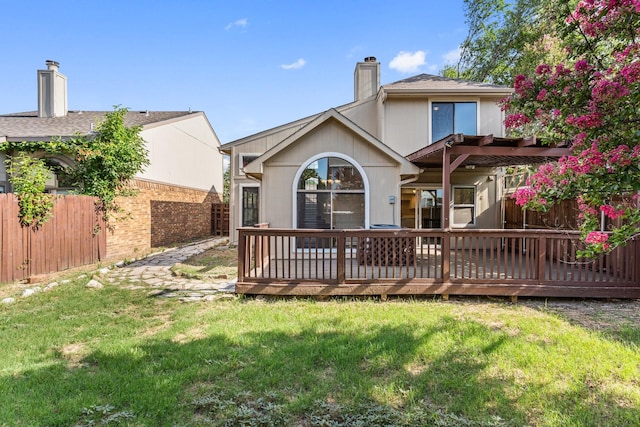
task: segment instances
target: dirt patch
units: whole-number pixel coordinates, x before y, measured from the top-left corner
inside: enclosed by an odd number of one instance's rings
[[[518,300],[518,303],[549,313],[557,315],[571,323],[593,331],[599,332],[614,339],[636,346],[640,346],[640,300],[599,300],[595,299],[581,300],[562,299],[530,300]]]

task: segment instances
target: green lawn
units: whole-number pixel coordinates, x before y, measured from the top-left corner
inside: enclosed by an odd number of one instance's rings
[[[594,331],[577,326],[541,308],[495,302],[416,300],[403,299],[386,301],[341,299],[328,301],[243,299],[188,303],[148,296],[145,290],[129,291],[110,284],[103,289],[86,289],[83,278],[55,289],[0,307],[0,426],[70,426],[83,425],[180,426],[216,425],[307,426],[640,426],[640,325],[626,325],[623,331]]]

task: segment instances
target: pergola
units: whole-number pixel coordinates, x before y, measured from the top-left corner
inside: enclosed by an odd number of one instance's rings
[[[514,138],[494,137],[493,135],[473,136],[458,134],[450,134],[450,135],[407,156],[407,160],[422,168],[442,168],[443,206],[443,228],[449,230],[450,190],[450,175],[460,166],[496,167],[538,164],[550,162],[571,154],[570,147],[545,145],[534,137]]]

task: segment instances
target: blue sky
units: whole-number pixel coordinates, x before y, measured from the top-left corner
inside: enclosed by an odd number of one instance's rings
[[[462,1],[408,0],[385,1],[379,0],[272,1],[162,0],[28,1],[0,0],[0,9],[3,23],[0,49],[3,65],[0,69],[0,114],[35,110],[37,106],[37,69],[45,69],[45,59],[60,62],[60,71],[68,77],[68,102],[70,110],[111,110],[115,104],[135,110],[185,110],[204,111],[222,143],[227,142],[353,101],[353,73],[356,63],[367,56],[376,56],[381,64],[381,79],[384,84],[422,73],[437,74],[446,62],[455,62],[457,49],[467,32]]]

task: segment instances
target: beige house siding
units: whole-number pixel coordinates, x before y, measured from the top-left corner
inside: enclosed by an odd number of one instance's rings
[[[314,158],[335,155],[351,160],[363,169],[368,186],[369,223],[390,223],[393,219],[395,206],[389,205],[389,196],[393,195],[399,201],[400,181],[400,167],[396,161],[377,148],[372,146],[336,121],[330,120],[313,130],[290,146],[268,160],[264,165],[263,180],[260,184],[260,210],[261,222],[267,222],[272,227],[295,227],[294,212],[295,208],[294,191],[296,174]],[[255,184],[257,181],[238,176],[233,185],[234,199],[241,205],[241,186]],[[238,215],[232,215],[232,231],[240,220],[240,212],[238,208]],[[257,145],[243,144],[241,150],[253,151]],[[240,147],[234,147],[235,157],[240,158]],[[233,231],[233,240],[237,239],[237,232]]]
[[[431,138],[430,112],[431,102],[451,102],[470,101],[477,102],[478,107],[477,128],[477,133],[481,135],[492,134],[497,137],[504,136],[503,120],[505,116],[497,104],[498,98],[483,99],[472,96],[438,96],[434,97],[416,99],[412,98],[388,99],[384,104],[384,141],[391,148],[404,156],[414,152],[433,142]]]
[[[406,99],[404,100],[390,100],[384,104],[384,115],[385,131],[384,140],[389,146],[400,154],[404,156],[416,151],[425,146],[430,139],[429,110],[429,104],[427,99]]]
[[[354,104],[338,109],[340,113],[355,123],[367,132],[379,139],[381,132],[379,119],[381,112],[380,103],[373,99],[371,100],[353,105]]]

